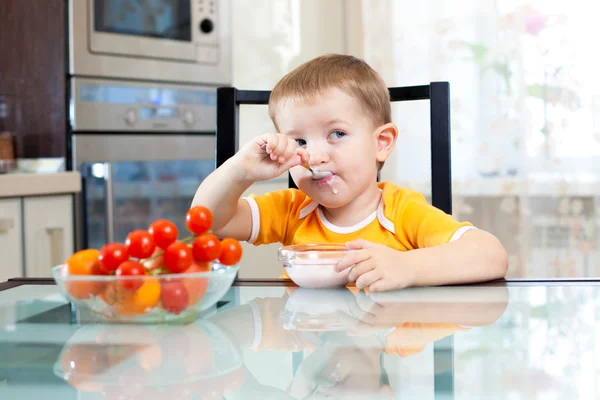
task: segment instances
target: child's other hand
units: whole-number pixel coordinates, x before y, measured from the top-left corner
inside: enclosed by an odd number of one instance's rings
[[[305,163],[309,161],[309,155],[306,149],[298,146],[295,140],[287,136],[280,134],[265,134],[256,138],[242,148],[238,154],[240,158],[240,168],[244,174],[244,179],[251,181],[262,181],[272,179],[280,175],[295,166]]]
[[[348,254],[337,264],[336,269],[338,272],[350,268],[349,277],[350,282],[356,282],[356,286],[360,289],[367,288],[374,292],[401,289],[412,285],[414,273],[413,266],[407,263],[405,265],[402,260],[406,255],[402,252],[398,251],[383,245],[373,243],[365,240],[360,239],[346,244],[347,249],[358,250]]]

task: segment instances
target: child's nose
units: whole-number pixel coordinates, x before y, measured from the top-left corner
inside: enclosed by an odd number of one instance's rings
[[[310,165],[316,165],[328,162],[329,158],[327,149],[323,146],[312,146],[308,149],[307,149],[310,155],[309,162]]]

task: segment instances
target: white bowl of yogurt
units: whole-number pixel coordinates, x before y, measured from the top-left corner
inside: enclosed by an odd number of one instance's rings
[[[348,268],[340,272],[336,272],[334,268],[337,263],[341,260],[349,253],[356,250],[347,250],[344,244],[306,244],[304,245],[294,245],[282,247],[278,251],[279,255],[279,259],[283,264],[284,269],[291,280],[299,286],[304,288],[319,289],[327,289],[345,286],[348,282],[348,275],[351,268]]]

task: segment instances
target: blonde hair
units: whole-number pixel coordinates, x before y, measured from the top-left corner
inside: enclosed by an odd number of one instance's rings
[[[374,70],[364,61],[353,56],[337,54],[327,54],[315,58],[297,67],[282,78],[272,90],[269,100],[269,116],[277,128],[276,118],[277,104],[282,100],[286,98],[309,100],[331,88],[339,88],[350,96],[356,98],[374,125],[378,126],[391,122],[391,110],[389,92],[385,83],[378,73]]]

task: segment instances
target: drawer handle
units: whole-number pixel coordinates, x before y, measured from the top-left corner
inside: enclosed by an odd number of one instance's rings
[[[64,239],[64,229],[61,227],[50,227],[45,229],[50,239],[50,256],[51,266],[56,266],[64,263],[65,260],[63,252],[64,246],[63,247]]]
[[[7,232],[14,228],[14,219],[8,218],[0,218],[0,233],[9,233]]]

